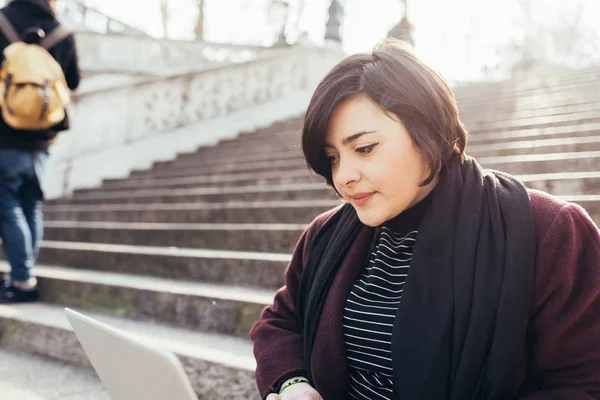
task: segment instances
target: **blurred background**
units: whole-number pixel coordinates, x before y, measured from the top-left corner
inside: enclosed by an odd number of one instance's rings
[[[247,332],[283,282],[283,274],[299,236],[315,216],[340,204],[321,178],[308,170],[299,145],[303,115],[317,83],[344,55],[367,51],[390,35],[412,43],[418,55],[453,84],[462,119],[470,133],[468,152],[485,167],[512,173],[529,188],[545,191],[585,208],[597,225],[600,219],[600,10],[599,0],[56,0],[58,19],[75,33],[83,79],[68,108],[71,126],[51,149],[45,191],[45,233],[36,269],[41,298],[40,304],[0,306],[0,400],[104,400],[109,399],[65,319],[62,307],[78,308],[151,344],[173,351],[180,357],[200,399],[256,399],[255,362]],[[0,259],[0,273],[10,270],[8,264]]]
[[[552,70],[588,66],[600,59],[600,25],[596,22],[600,12],[600,1],[590,0],[341,0],[341,33],[343,48],[346,53],[366,52],[382,39],[403,20],[401,27],[408,29],[420,56],[437,69],[450,81],[473,81],[506,79],[516,70],[520,71],[534,69]],[[192,40],[202,38],[208,41],[245,44],[268,45],[275,43],[280,39],[282,29],[287,43],[292,44],[305,37],[317,44],[322,44],[330,0],[83,0],[84,3],[156,37]]]

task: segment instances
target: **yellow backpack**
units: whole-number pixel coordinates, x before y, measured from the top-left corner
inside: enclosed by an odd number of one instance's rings
[[[63,71],[60,65],[48,51],[71,34],[68,30],[61,25],[55,29],[38,44],[28,44],[24,42],[4,14],[0,11],[0,31],[6,38],[10,44],[4,49],[4,61],[0,68],[0,106],[3,119],[10,127],[20,130],[32,131],[48,129],[62,122],[65,117],[65,108],[70,100],[69,91]]]

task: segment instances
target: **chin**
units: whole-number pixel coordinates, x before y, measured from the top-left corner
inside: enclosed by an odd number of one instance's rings
[[[366,210],[361,210],[355,208],[359,219],[364,225],[371,227],[376,227],[384,223],[387,219],[383,214]]]

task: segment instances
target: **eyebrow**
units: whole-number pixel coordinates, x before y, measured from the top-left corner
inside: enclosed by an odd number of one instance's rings
[[[342,140],[342,145],[346,146],[347,145],[357,140],[364,135],[378,132],[376,131],[361,131],[347,137]],[[332,145],[325,142],[324,147],[325,148],[336,148]]]

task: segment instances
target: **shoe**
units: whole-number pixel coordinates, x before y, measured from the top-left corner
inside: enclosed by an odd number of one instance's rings
[[[12,286],[0,288],[0,304],[26,303],[39,301],[39,293],[37,288],[30,290],[23,290]]]
[[[0,276],[0,290],[4,288],[7,288],[11,286],[10,274],[3,274],[1,275]]]

